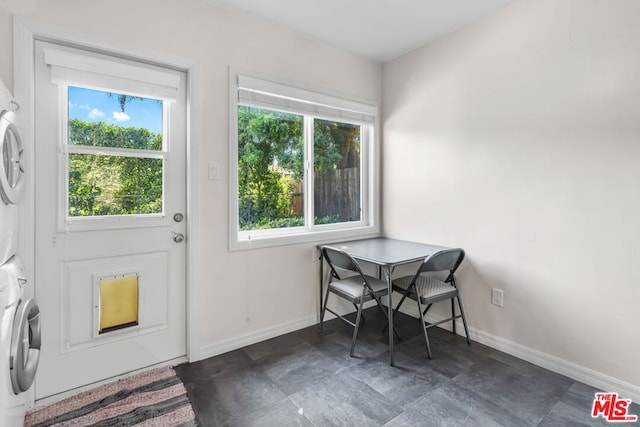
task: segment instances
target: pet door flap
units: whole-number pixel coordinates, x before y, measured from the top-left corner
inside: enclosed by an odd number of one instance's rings
[[[131,326],[138,325],[138,296],[139,292],[137,274],[112,278],[102,278],[99,283],[99,334]]]

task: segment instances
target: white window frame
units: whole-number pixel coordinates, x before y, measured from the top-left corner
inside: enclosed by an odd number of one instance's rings
[[[61,84],[59,88],[60,92],[59,98],[61,102],[61,130],[60,155],[59,193],[62,197],[59,201],[58,226],[58,231],[76,231],[121,228],[138,227],[149,227],[169,224],[166,212],[166,195],[169,182],[167,175],[167,162],[169,158],[167,134],[170,104],[163,101],[163,123],[162,146],[161,150],[142,150],[93,146],[70,145],[68,138],[69,121],[68,112],[68,90],[69,86],[91,89],[95,88],[69,84]],[[84,154],[97,156],[101,155],[119,157],[142,158],[162,160],[163,166],[162,186],[163,190],[162,199],[163,212],[147,214],[73,216],[69,215],[69,154]],[[112,93],[131,95],[113,88]],[[150,97],[141,94],[134,96]]]
[[[52,83],[58,85],[60,107],[60,141],[58,161],[58,209],[57,227],[59,232],[162,226],[170,224],[166,212],[166,194],[171,183],[167,166],[169,159],[169,142],[170,105],[175,101],[180,81],[178,74],[139,64],[133,64],[123,59],[87,52],[78,53],[75,49],[63,46],[45,49],[45,63],[50,66]],[[163,163],[163,212],[152,214],[104,215],[81,217],[69,217],[69,157],[70,153],[161,159]],[[162,149],[158,151],[110,148],[106,147],[72,146],[68,144],[68,90],[70,86],[154,99],[163,100],[163,136]]]
[[[229,247],[231,251],[310,242],[318,242],[338,239],[343,240],[378,236],[380,232],[379,219],[379,137],[378,106],[369,102],[358,101],[330,94],[325,91],[248,75],[230,70],[229,77]],[[238,105],[244,105],[277,111],[283,111],[304,116],[305,141],[304,176],[305,187],[304,206],[305,226],[262,230],[239,231],[238,168]],[[314,194],[312,174],[313,156],[313,118],[361,125],[361,217],[359,221],[314,225]],[[269,93],[274,93],[286,100],[283,105],[267,105],[259,101],[254,103],[249,100],[239,100],[239,92],[240,82],[247,82],[259,91],[264,90]]]

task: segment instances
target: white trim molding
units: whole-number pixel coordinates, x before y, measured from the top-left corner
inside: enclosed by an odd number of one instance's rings
[[[508,340],[478,329],[469,327],[470,338],[474,341],[572,379],[605,391],[616,392],[622,397],[632,399],[633,402],[640,402],[640,390],[638,386],[557,357]],[[204,358],[212,357],[307,327],[317,324],[319,318],[315,314],[291,321],[282,323],[242,335],[226,339],[200,347],[200,355]],[[462,322],[458,320],[456,324],[456,328],[459,335],[463,336],[464,330]],[[445,318],[428,315],[427,320],[434,323]],[[417,310],[403,310],[402,312],[417,318]],[[450,322],[438,326],[451,332]],[[325,320],[329,320],[335,317],[328,313]]]
[[[479,343],[508,354],[548,370],[607,392],[617,392],[621,397],[630,399],[634,402],[640,402],[640,386],[632,384],[623,380],[607,375],[589,368],[547,353],[542,352],[473,327],[469,327],[470,339]],[[418,311],[413,307],[403,308],[403,313],[417,318]],[[433,315],[429,314],[426,318],[428,322],[433,323],[443,320],[444,316]],[[456,322],[456,331],[458,335],[464,336],[464,326],[459,318]],[[438,326],[448,331],[452,330],[450,321]]]
[[[640,387],[614,377],[609,376],[589,368],[531,348],[474,328],[470,328],[471,339],[480,343],[501,351],[536,365],[578,381],[608,392],[617,392],[622,398],[629,398],[636,402],[640,402]]]
[[[317,315],[314,314],[286,322],[234,337],[225,339],[217,342],[202,346],[199,352],[203,359],[215,356],[269,339],[282,335],[307,327],[316,325],[318,321]]]

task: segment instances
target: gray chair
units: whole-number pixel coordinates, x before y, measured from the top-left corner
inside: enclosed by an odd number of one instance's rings
[[[330,312],[350,325],[354,328],[350,352],[350,356],[354,355],[356,340],[361,321],[364,320],[362,313],[364,303],[371,300],[375,300],[378,307],[388,319],[384,308],[381,303],[380,297],[388,294],[388,285],[385,281],[363,273],[358,262],[345,252],[332,247],[322,247],[322,255],[329,265],[331,274],[323,304],[320,321],[320,330],[322,330],[325,311]],[[328,299],[330,292],[352,303],[357,311],[355,323],[349,320],[327,307]]]
[[[406,276],[393,280],[393,290],[404,295],[393,312],[396,313],[407,297],[416,301],[421,314],[420,319],[426,340],[428,356],[430,360],[432,356],[427,329],[449,321],[452,322],[453,334],[457,333],[455,319],[462,318],[467,341],[470,345],[468,329],[463,307],[454,274],[466,255],[463,249],[456,248],[439,251],[425,258],[414,275]],[[424,317],[433,304],[447,299],[451,299],[451,317],[431,324],[426,324]],[[445,280],[440,280],[429,273],[448,272]],[[460,314],[456,315],[454,300],[458,302]]]

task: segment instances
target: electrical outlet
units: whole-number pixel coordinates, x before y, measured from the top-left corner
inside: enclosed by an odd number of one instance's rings
[[[494,288],[492,290],[492,304],[502,307],[503,307],[504,299],[504,294],[503,290]]]

